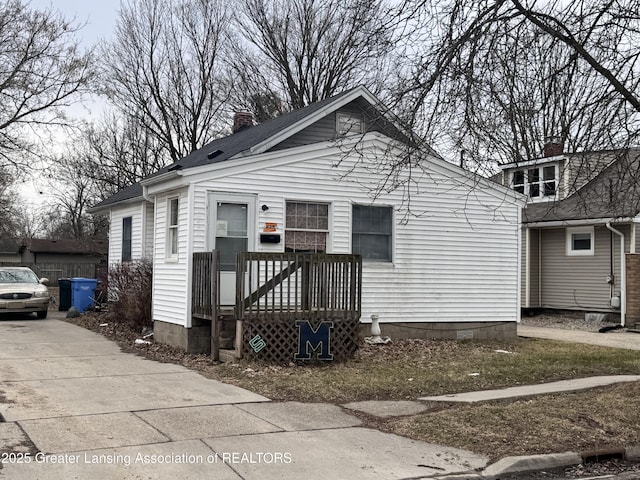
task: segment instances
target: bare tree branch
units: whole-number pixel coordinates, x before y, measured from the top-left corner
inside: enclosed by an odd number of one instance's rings
[[[19,0],[0,0],[0,165],[14,165],[30,146],[28,128],[65,124],[66,120],[61,109],[78,100],[80,94],[86,91],[93,74],[91,69],[92,53],[81,53],[76,35],[80,27],[50,10],[42,11],[33,10]]]
[[[220,135],[228,125],[221,120],[228,94],[227,78],[224,72],[222,59],[229,21],[226,4],[220,0],[183,0],[176,2],[165,0],[131,0],[122,6],[114,41],[104,49],[105,65],[104,80],[106,84],[105,89],[112,103],[127,116],[135,119],[162,142],[172,160],[176,161]]]

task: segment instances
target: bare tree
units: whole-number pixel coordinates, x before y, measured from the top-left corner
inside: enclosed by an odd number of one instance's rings
[[[61,109],[78,99],[78,95],[84,91],[92,77],[91,54],[81,52],[76,35],[79,27],[51,10],[41,11],[34,10],[19,0],[0,0],[0,166],[15,165],[30,149],[29,133],[41,127],[67,123]]]
[[[87,211],[90,207],[99,201],[97,185],[93,178],[83,174],[90,166],[85,163],[85,157],[73,151],[55,160],[54,164],[49,173],[47,194],[52,199],[48,213],[51,220],[47,226],[47,235],[52,238],[70,238],[81,239],[91,237],[106,237],[107,231],[102,229],[105,225],[102,219],[96,218]]]
[[[135,119],[118,117],[114,114],[105,114],[101,122],[93,125],[87,123],[80,133],[70,138],[65,154],[50,159],[53,166],[45,173],[48,178],[47,194],[52,199],[50,213],[51,225],[47,230],[48,234],[71,238],[80,238],[105,236],[108,225],[103,217],[88,213],[88,209],[103,199],[155,172],[168,163],[168,153],[156,137],[137,123]]]
[[[540,156],[545,136],[559,135],[570,151],[622,147],[637,142],[640,84],[638,35],[640,6],[636,0],[621,2],[523,2],[515,0],[485,0],[471,3],[454,0],[409,0],[403,4],[401,16],[406,25],[419,25],[409,31],[408,38],[422,42],[425,48],[411,56],[410,68],[402,73],[397,89],[399,104],[404,106],[404,117],[411,126],[419,126],[431,142],[446,138],[450,147],[464,150],[478,166],[496,160],[507,162],[532,159]]]
[[[360,84],[375,85],[386,55],[392,48],[390,31],[384,23],[385,17],[384,3],[380,0],[243,0],[243,10],[236,20],[245,43],[237,42],[240,46],[236,49],[233,69],[236,85],[249,101],[248,108],[260,107],[260,100],[282,99],[281,110],[300,108],[338,93],[343,90]]]
[[[220,121],[228,90],[221,60],[229,18],[225,2],[221,0],[130,0],[122,5],[116,29],[115,40],[104,48],[105,68],[104,74],[105,90],[113,104],[126,115],[132,117],[162,142],[172,160],[177,160],[219,135],[226,125]]]
[[[19,234],[20,226],[16,213],[19,208],[16,194],[12,187],[13,183],[13,178],[6,168],[0,168],[0,237],[14,237]]]
[[[135,118],[119,116],[108,112],[98,124],[88,125],[72,146],[72,155],[81,160],[75,164],[76,175],[91,180],[98,198],[103,199],[157,171],[169,163],[169,158],[167,150],[158,138],[138,123]]]

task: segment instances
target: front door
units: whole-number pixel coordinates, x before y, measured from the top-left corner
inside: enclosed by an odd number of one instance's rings
[[[217,249],[220,253],[220,305],[229,306],[235,304],[236,269],[236,254],[241,252],[254,250],[255,232],[255,196],[217,193],[209,193],[209,226],[208,231],[209,249]]]

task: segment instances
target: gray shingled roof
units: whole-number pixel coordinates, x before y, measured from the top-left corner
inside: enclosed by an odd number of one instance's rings
[[[205,165],[223,162],[242,152],[247,150],[318,111],[355,89],[352,89],[302,108],[280,116],[276,118],[213,141],[170,165],[147,177],[151,178],[171,170],[192,168]],[[137,183],[129,187],[125,188],[94,206],[94,210],[114,204],[141,197],[143,190],[141,184]],[[208,157],[215,152],[220,152],[211,158]]]
[[[583,187],[565,199],[556,202],[538,203],[529,204],[525,209],[523,217],[523,223],[580,220],[610,218],[622,218],[635,217],[640,211],[640,149],[631,149],[616,151],[612,163]]]

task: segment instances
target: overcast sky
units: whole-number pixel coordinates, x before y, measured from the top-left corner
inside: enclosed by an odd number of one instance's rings
[[[61,12],[64,17],[70,20],[75,18],[77,23],[83,26],[78,35],[85,47],[89,48],[101,40],[108,39],[112,36],[120,6],[120,0],[30,0],[31,9],[40,10],[51,8]],[[27,176],[19,185],[19,192],[26,203],[34,208],[39,205],[48,203],[51,199],[46,182],[39,174]],[[102,109],[102,102],[89,102],[84,106],[73,106],[70,114],[74,116],[83,116],[89,118],[99,116]]]
[[[88,47],[101,39],[108,38],[112,35],[120,5],[120,0],[31,0],[30,5],[35,9],[45,9],[50,7],[61,12],[67,19],[76,18],[80,24],[87,24],[80,32],[80,36],[83,41]]]

